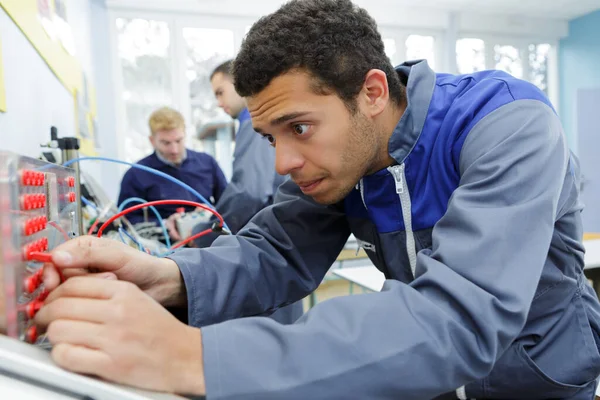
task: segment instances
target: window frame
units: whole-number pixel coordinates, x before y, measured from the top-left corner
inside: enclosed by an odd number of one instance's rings
[[[495,69],[494,58],[494,45],[510,45],[518,49],[520,56],[523,61],[523,80],[530,76],[529,53],[528,45],[535,44],[550,44],[550,50],[548,56],[548,97],[558,113],[559,101],[559,85],[558,62],[558,55],[557,51],[558,45],[558,39],[549,40],[541,37],[530,37],[503,35],[495,35],[480,33],[469,32],[469,33],[462,32],[457,36],[457,40],[468,38],[474,38],[483,40],[485,47],[485,59],[486,69]]]

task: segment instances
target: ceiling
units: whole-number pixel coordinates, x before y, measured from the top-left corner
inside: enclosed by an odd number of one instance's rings
[[[404,7],[416,9],[432,9],[436,11],[454,11],[474,13],[499,14],[514,16],[522,16],[538,18],[547,18],[565,20],[570,20],[596,10],[600,10],[600,0],[368,0],[369,6],[395,7]],[[105,2],[110,6],[143,8],[177,9],[184,8],[189,10],[197,7],[205,9],[213,4],[217,7],[223,7],[226,3],[227,7],[239,7],[250,1],[258,7],[263,6],[274,9],[285,2],[284,0],[100,0]],[[365,2],[359,0],[358,3],[362,4]]]
[[[409,2],[405,0],[397,0],[397,2],[406,4],[410,3],[416,6],[458,11],[494,13],[514,15],[523,15],[532,17],[549,18],[568,20],[575,18],[596,10],[600,10],[600,0],[418,0]]]

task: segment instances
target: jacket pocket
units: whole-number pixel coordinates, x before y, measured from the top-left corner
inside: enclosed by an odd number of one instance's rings
[[[474,382],[466,386],[466,393],[468,398],[502,399],[531,399],[568,398],[573,396],[588,386],[595,379],[579,384],[570,384],[558,381],[550,377],[535,363],[521,343],[514,343],[503,355],[490,375],[482,381]]]
[[[510,399],[533,399],[570,398],[591,385],[600,376],[600,355],[597,344],[597,335],[590,326],[587,307],[582,298],[579,288],[571,299],[570,303],[559,320],[552,324],[550,329],[542,333],[542,341],[532,346],[525,346],[523,341],[514,342],[496,363],[490,375],[484,380],[467,385],[466,390],[469,398]]]

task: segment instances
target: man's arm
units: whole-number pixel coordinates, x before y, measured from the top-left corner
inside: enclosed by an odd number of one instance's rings
[[[186,285],[188,304],[188,320],[191,326],[203,326],[230,319],[267,313],[303,298],[317,287],[345,244],[349,235],[349,229],[344,213],[336,206],[324,206],[303,195],[297,185],[290,180],[281,186],[276,198],[275,204],[262,210],[236,235],[223,236],[217,239],[209,249],[184,249],[169,256],[179,267]]]
[[[248,318],[202,328],[205,375],[208,395],[213,399],[270,399],[381,398],[430,399],[488,375],[499,357],[520,332],[525,322],[549,249],[558,202],[568,163],[568,152],[558,119],[549,107],[537,101],[517,101],[491,113],[472,129],[463,147],[460,160],[461,182],[450,200],[446,214],[434,227],[432,249],[419,252],[416,267],[416,279],[408,285],[395,281],[386,281],[382,293],[340,297],[318,304],[294,325],[282,326],[266,319]]]
[[[225,176],[222,170],[217,162],[213,157],[209,156],[213,165],[214,186],[213,191],[213,195],[215,203],[217,203],[221,197],[227,186],[227,181]]]

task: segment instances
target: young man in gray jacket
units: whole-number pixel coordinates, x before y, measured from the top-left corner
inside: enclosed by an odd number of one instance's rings
[[[599,337],[600,304],[584,276],[579,171],[576,159],[570,154],[557,116],[547,98],[535,86],[494,70],[459,76],[434,73],[424,61],[410,62],[392,69],[374,20],[348,0],[293,0],[259,21],[250,30],[234,63],[235,90],[246,98],[254,129],[275,146],[277,171],[292,178],[280,187],[275,204],[261,211],[236,236],[221,237],[208,249],[185,249],[166,259],[156,259],[115,242],[89,238],[74,239],[53,252],[54,265],[69,274],[82,273],[82,267],[102,270],[102,275],[135,283],[77,277],[68,280],[52,293],[36,318],[40,326],[48,326],[55,361],[66,368],[138,386],[183,393],[206,394],[212,399],[397,399],[466,398],[592,399],[600,369]],[[315,290],[351,233],[369,245],[368,255],[387,279],[380,293],[341,297],[318,304],[294,324],[284,326],[266,318],[233,318],[261,314],[302,298]],[[177,322],[162,306],[187,304],[190,327]],[[57,274],[48,267],[45,282],[51,289],[57,285]]]

